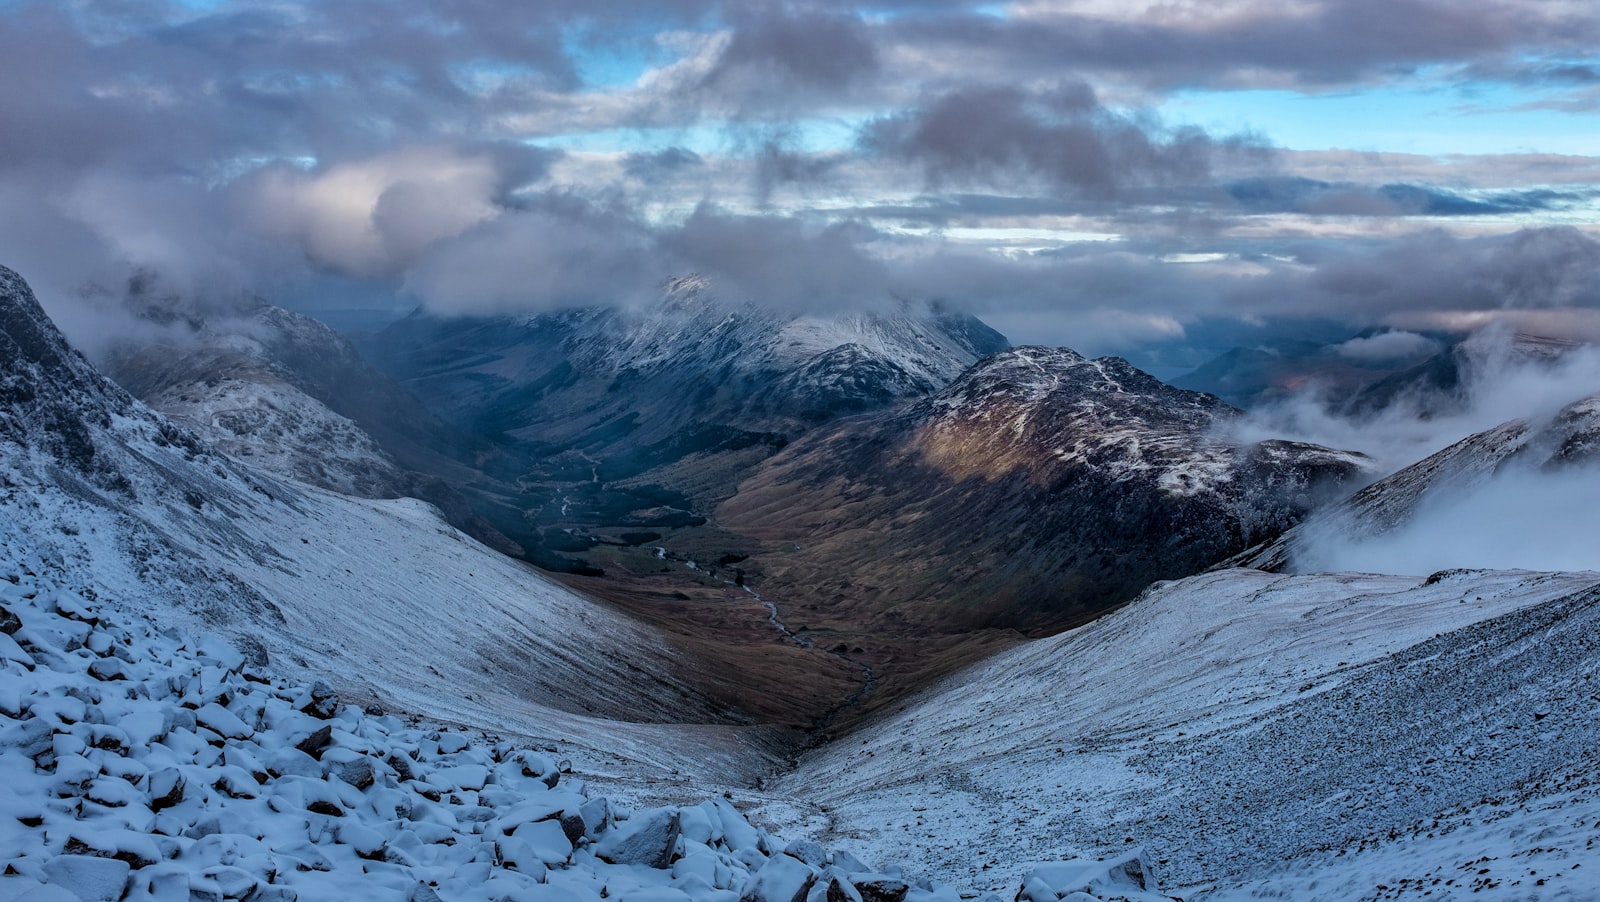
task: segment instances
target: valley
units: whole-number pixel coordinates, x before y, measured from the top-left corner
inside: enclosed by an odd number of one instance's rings
[[[484,899],[543,893],[660,893],[779,902],[810,892],[929,902],[975,897],[1103,900],[1321,898],[1322,886],[1359,898],[1585,898],[1600,870],[1582,826],[1600,816],[1587,790],[1600,650],[1592,640],[1600,595],[1595,573],[1456,569],[1412,576],[1298,572],[1330,528],[1379,537],[1427,513],[1435,495],[1476,492],[1519,470],[1582,472],[1592,461],[1593,401],[1480,433],[1379,481],[1366,456],[1293,441],[1227,442],[1236,411],[1211,396],[1169,388],[1121,361],[1027,346],[989,355],[922,397],[817,423],[759,454],[700,448],[610,486],[607,455],[633,447],[614,434],[584,454],[535,533],[588,565],[547,574],[476,541],[423,501],[378,497],[425,477],[480,503],[463,463],[406,477],[399,455],[367,453],[358,420],[322,411],[294,369],[248,348],[240,380],[148,375],[172,421],[102,376],[57,335],[20,278],[0,270],[6,476],[0,498],[6,632],[0,731],[22,857],[0,883],[6,893],[111,878],[141,899],[161,886],[235,886],[307,900],[351,880],[393,899]],[[195,736],[77,753],[61,697],[132,711],[178,738],[202,712]],[[237,813],[264,803],[277,825],[244,842],[257,856],[228,872],[203,840],[210,815],[225,836],[243,829]],[[322,759],[249,767],[311,740],[319,697],[338,718]],[[146,772],[122,757],[173,766],[191,782],[178,817]],[[306,470],[305,441],[335,443],[337,469]],[[174,666],[203,674],[180,695],[159,675]],[[228,416],[239,403],[282,419]],[[595,502],[632,493],[648,507]]]

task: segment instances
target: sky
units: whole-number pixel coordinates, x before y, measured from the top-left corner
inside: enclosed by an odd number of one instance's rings
[[[807,311],[887,309],[910,300],[975,313],[1013,339],[1185,368],[1228,346],[1268,345],[1292,336],[1460,332],[1497,320],[1540,331],[1600,336],[1600,6],[1585,0],[1092,0],[819,2],[391,0],[0,0],[0,262],[24,274],[80,343],[114,334],[130,286],[206,306],[254,296],[312,312],[357,308],[470,315],[651,302],[667,277],[700,271],[729,299]]]

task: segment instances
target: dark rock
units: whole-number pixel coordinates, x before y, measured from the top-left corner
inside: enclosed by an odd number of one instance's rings
[[[310,692],[310,700],[300,711],[323,720],[331,719],[337,713],[339,702],[337,695],[327,684],[321,681],[317,681],[313,685]]]
[[[150,773],[148,785],[152,811],[158,812],[182,802],[186,785],[185,777],[175,768],[166,768]]]
[[[580,844],[587,832],[587,823],[581,814],[577,812],[569,812],[563,814],[560,819],[562,829],[567,838],[575,847]]]
[[[318,799],[308,804],[307,809],[309,812],[331,816],[340,817],[344,814],[343,810],[333,803],[326,800]]]
[[[827,877],[826,892],[826,902],[864,902],[862,895],[847,879],[835,873]]]
[[[372,760],[368,758],[362,758],[343,765],[338,769],[339,778],[359,790],[364,790],[375,783],[375,773]]]
[[[415,778],[410,759],[401,754],[392,753],[384,762],[393,769],[401,780],[410,780]]]
[[[9,635],[13,635],[21,629],[22,624],[20,618],[13,612],[4,606],[0,606],[0,632]]]
[[[322,752],[331,742],[331,726],[324,725],[296,744],[295,748],[315,759],[320,760]]]
[[[910,888],[908,883],[900,879],[886,876],[873,876],[857,879],[853,884],[865,902],[903,902]]]

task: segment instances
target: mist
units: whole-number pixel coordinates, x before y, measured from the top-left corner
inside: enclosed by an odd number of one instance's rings
[[[1581,470],[1544,470],[1515,465],[1493,475],[1486,481],[1467,487],[1453,486],[1424,497],[1411,519],[1399,528],[1376,535],[1354,535],[1349,527],[1335,522],[1310,524],[1296,542],[1292,561],[1297,572],[1361,572],[1424,575],[1451,568],[1518,569],[1550,571],[1600,570],[1600,481],[1594,472]]]
[[[1518,351],[1516,334],[1497,324],[1472,335],[1459,346],[1461,382],[1449,395],[1415,391],[1401,394],[1375,412],[1356,414],[1340,412],[1339,403],[1323,386],[1312,385],[1284,399],[1258,407],[1227,427],[1229,438],[1243,442],[1280,438],[1363,452],[1373,459],[1380,473],[1393,473],[1467,437],[1514,419],[1547,420],[1563,407],[1600,390],[1600,350],[1590,346],[1564,347],[1555,358]]]

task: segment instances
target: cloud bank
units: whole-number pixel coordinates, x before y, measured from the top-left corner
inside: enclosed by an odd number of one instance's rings
[[[1583,217],[1600,199],[1600,159],[1550,153],[1432,156],[1365,149],[1281,146],[1268,120],[1248,129],[1185,118],[1186,99],[1270,87],[1310,98],[1329,90],[1437,90],[1445,104],[1516,90],[1519,103],[1580,104],[1592,91],[1600,13],[1583,3],[1312,0],[1302,3],[900,3],[562,0],[511,7],[474,0],[61,3],[25,0],[0,6],[0,251],[39,285],[76,336],[105,331],[110,299],[152,273],[170,293],[204,303],[252,293],[313,310],[356,304],[474,313],[641,301],[667,277],[700,270],[740,299],[816,310],[929,299],[987,316],[1014,338],[1124,354],[1314,317],[1358,329],[1461,332],[1498,317],[1553,330],[1583,326],[1596,304],[1596,244]],[[1399,338],[1349,347],[1349,354],[1399,353]]]

